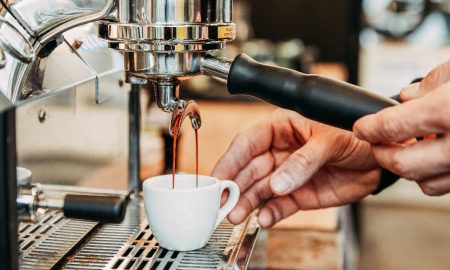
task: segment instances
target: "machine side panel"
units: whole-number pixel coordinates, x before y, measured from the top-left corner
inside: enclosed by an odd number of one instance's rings
[[[15,108],[5,96],[0,91],[0,269],[9,269],[14,270],[18,269],[18,245],[16,197],[17,197],[16,176],[16,153],[15,130]]]

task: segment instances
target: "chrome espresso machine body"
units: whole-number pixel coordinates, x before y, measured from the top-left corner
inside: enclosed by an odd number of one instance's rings
[[[139,190],[140,154],[140,85],[151,81],[155,88],[157,104],[162,111],[172,114],[169,129],[173,135],[175,119],[188,117],[194,129],[201,128],[200,113],[196,102],[179,100],[179,81],[203,74],[223,80],[231,62],[210,57],[209,52],[225,48],[225,44],[235,38],[235,25],[232,21],[232,0],[31,0],[1,0],[0,11],[0,269],[246,269],[259,229],[254,215],[241,225],[235,226],[224,220],[204,249],[190,252],[174,252],[160,248],[147,223]],[[104,168],[115,168],[123,165],[128,174],[121,176],[125,185],[120,189],[111,189]],[[80,182],[89,183],[94,177],[106,183],[102,189],[85,187]],[[18,178],[17,166],[25,167],[31,171],[32,177]]]
[[[178,98],[180,81],[203,74],[226,84],[229,93],[235,95],[250,95],[278,106],[295,111],[310,119],[351,131],[356,119],[399,104],[393,100],[378,96],[357,86],[322,76],[305,74],[292,70],[260,64],[242,53],[233,60],[211,56],[209,52],[222,49],[236,36],[235,25],[232,21],[232,0],[1,0],[0,23],[0,265],[5,269],[124,269],[245,269],[259,229],[254,214],[238,227],[224,221],[205,248],[187,253],[178,253],[160,249],[147,225],[139,196],[140,150],[140,106],[139,85],[151,81],[154,86],[158,108],[172,115],[168,130],[174,136],[174,125],[189,117],[194,130],[201,127],[200,111],[195,101],[183,101]],[[128,164],[128,175],[121,176],[128,185],[122,191],[79,188],[79,181],[89,184],[98,178],[109,187],[108,179],[119,176],[124,159]],[[18,181],[16,177],[17,164],[32,171],[33,181]],[[67,186],[40,185],[32,183],[49,181]],[[123,222],[115,224],[97,222],[117,222],[124,218]],[[131,83],[131,92],[125,85]]]

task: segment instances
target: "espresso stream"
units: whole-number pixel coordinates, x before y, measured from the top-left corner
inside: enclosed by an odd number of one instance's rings
[[[180,119],[181,121],[181,116],[178,116],[175,121],[174,135],[173,138],[174,138],[173,145],[173,183],[172,188],[175,189],[175,178],[176,158],[176,147],[178,135],[179,125]],[[195,133],[196,149],[196,186],[198,189],[198,130],[194,129]]]

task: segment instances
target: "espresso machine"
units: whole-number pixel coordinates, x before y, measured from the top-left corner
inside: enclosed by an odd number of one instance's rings
[[[205,75],[226,84],[231,95],[250,95],[284,108],[294,110],[311,119],[349,130],[358,118],[398,103],[392,100],[374,95],[356,86],[328,78],[260,64],[245,55],[230,59],[211,56],[211,52],[221,50],[236,36],[236,26],[232,21],[232,0],[1,0],[0,17],[0,267],[7,269],[246,269],[259,229],[254,212],[243,224],[235,226],[224,220],[203,249],[187,252],[175,252],[160,248],[147,223],[139,190],[140,154],[140,85],[150,82],[154,85],[156,103],[161,110],[170,114],[169,133],[174,136],[175,124],[188,117],[194,130],[201,127],[200,111],[195,101],[179,100],[179,82],[196,76]],[[76,186],[77,180],[92,181],[91,176],[105,167],[114,169],[123,160],[127,161],[128,175],[123,176],[126,189],[88,188]],[[16,174],[18,165],[27,169],[32,176],[20,181]],[[108,188],[108,175],[100,177]]]
[[[246,269],[259,229],[255,214],[236,227],[224,219],[206,246],[199,250],[187,252],[168,251],[160,247],[153,235],[146,219],[140,189],[140,86],[152,81],[156,94],[156,103],[161,110],[171,115],[167,127],[173,136],[176,117],[188,118],[194,129],[201,128],[200,112],[195,101],[183,101],[178,98],[180,81],[200,75],[202,66],[208,65],[209,52],[225,49],[226,43],[235,39],[235,25],[232,21],[232,0],[145,0],[65,0],[1,0],[0,11],[0,269]],[[123,165],[128,175],[118,176],[126,188],[117,189],[110,188],[110,177],[101,173]],[[105,188],[91,188],[79,185],[80,181],[90,182],[94,178],[100,178]]]

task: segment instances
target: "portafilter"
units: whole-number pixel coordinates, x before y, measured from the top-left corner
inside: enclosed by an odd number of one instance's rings
[[[323,123],[350,130],[356,120],[365,115],[374,113],[384,108],[398,104],[396,101],[376,95],[357,86],[322,76],[304,74],[292,70],[260,64],[244,54],[238,56],[233,60],[211,56],[209,52],[224,49],[227,42],[232,41],[236,36],[235,25],[232,21],[232,0],[151,0],[145,1],[131,0],[118,0],[118,15],[116,21],[104,21],[99,23],[98,30],[99,37],[109,42],[109,48],[124,52],[125,69],[127,81],[131,83],[142,83],[150,80],[154,83],[157,103],[161,110],[174,113],[172,119],[183,114],[188,105],[195,114],[189,114],[194,128],[198,129],[202,123],[195,102],[187,103],[178,99],[180,81],[203,74],[227,84],[231,95],[248,95],[256,97],[280,107],[296,111],[306,117]],[[173,120],[170,126],[172,134],[174,122]]]

